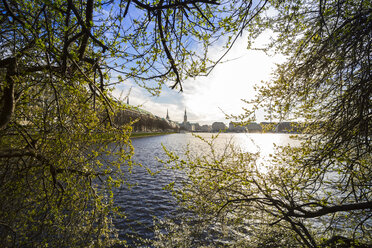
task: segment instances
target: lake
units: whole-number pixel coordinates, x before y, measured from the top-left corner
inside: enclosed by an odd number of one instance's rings
[[[166,160],[168,158],[162,148],[162,144],[169,150],[174,152],[179,155],[184,154],[188,146],[191,152],[195,154],[202,154],[208,151],[208,145],[190,133],[178,133],[169,135],[148,137],[133,139],[132,142],[135,152],[134,160],[144,166],[142,167],[134,167],[132,174],[128,175],[127,180],[135,186],[129,188],[124,186],[115,193],[115,204],[125,211],[127,215],[127,219],[115,219],[114,223],[119,232],[119,237],[128,241],[133,247],[136,247],[133,236],[137,236],[149,239],[153,238],[153,217],[162,218],[171,214],[177,210],[177,203],[170,193],[162,188],[172,181],[183,181],[184,175],[181,171],[165,169],[161,163],[157,161],[156,157]],[[269,134],[221,133],[215,141],[215,149],[222,151],[226,144],[233,143],[243,151],[250,152],[256,152],[260,151],[264,158],[274,151],[274,143],[277,145],[297,144],[299,141],[292,140],[288,134]],[[210,141],[212,136],[217,134],[205,133],[197,133],[203,138]],[[157,174],[153,176],[148,173],[146,167]]]

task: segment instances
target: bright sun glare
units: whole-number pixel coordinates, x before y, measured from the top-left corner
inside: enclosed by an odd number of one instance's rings
[[[253,86],[269,79],[275,67],[275,63],[279,63],[284,60],[283,56],[270,57],[262,51],[252,50],[247,50],[247,38],[244,36],[239,38],[234,46],[225,58],[225,62],[217,65],[208,77],[198,77],[194,79],[189,79],[184,82],[184,92],[182,93],[165,89],[163,93],[157,98],[150,97],[148,93],[143,89],[138,89],[138,85],[133,87],[130,94],[130,103],[133,105],[138,105],[158,116],[165,117],[168,108],[172,120],[177,121],[182,121],[184,108],[187,109],[189,121],[201,124],[210,124],[216,121],[230,122],[225,117],[224,112],[228,114],[237,114],[242,113],[242,108],[245,104],[240,100],[253,98],[255,94]],[[118,97],[122,91],[125,95],[133,84],[119,85],[113,93]],[[268,42],[270,34],[264,33],[256,42],[256,47],[260,47]],[[221,54],[222,48],[215,46],[210,48],[211,54]],[[257,118],[263,120],[263,112],[257,112]]]

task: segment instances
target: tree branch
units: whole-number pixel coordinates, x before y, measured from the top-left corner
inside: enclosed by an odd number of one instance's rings
[[[329,207],[323,207],[320,209],[316,211],[309,211],[301,210],[302,214],[299,214],[292,211],[294,210],[292,210],[286,214],[289,216],[294,217],[309,218],[313,218],[323,216],[325,215],[334,213],[339,212],[349,211],[360,210],[372,209],[372,202],[364,202],[360,203],[357,203],[340,205]]]
[[[10,121],[11,117],[13,114],[15,106],[14,87],[14,83],[13,76],[15,75],[16,71],[16,60],[14,57],[9,63],[7,68],[7,72],[5,78],[5,80],[6,84],[3,92],[2,101],[2,108],[0,111],[0,130],[5,128]]]
[[[25,26],[24,22],[17,17],[10,8],[10,7],[6,0],[2,0],[3,3],[6,10],[10,15],[12,18],[18,22],[23,26]]]
[[[174,3],[162,5],[163,4],[157,4],[156,6],[152,6],[149,4],[145,4],[141,2],[138,0],[132,0],[134,3],[140,7],[149,11],[155,11],[167,9],[173,9],[183,7],[187,7],[188,5],[192,5],[197,3],[201,3],[218,5],[220,4],[216,1],[218,0],[192,0]]]
[[[180,87],[180,91],[184,91],[183,90],[180,78],[179,73],[174,60],[170,52],[166,43],[166,40],[164,36],[161,19],[161,13],[160,9],[157,13],[157,22],[159,30],[160,38],[161,41],[166,54],[169,61],[171,65],[171,67],[173,71],[176,75],[176,83],[172,86],[171,87],[173,90],[179,83]]]
[[[86,25],[79,13],[76,7],[73,3],[72,0],[68,0],[69,5],[70,3],[71,8],[75,15],[80,25],[85,33],[89,35],[89,37],[103,49],[103,53],[104,52],[109,48],[105,45],[100,41],[93,35],[91,33],[89,29]]]
[[[10,158],[23,157],[27,156],[34,157],[37,155],[35,153],[29,150],[18,150],[11,149],[7,150],[4,150],[0,151],[0,158]]]
[[[216,27],[213,25],[213,23],[211,23],[209,19],[205,16],[201,9],[194,3],[193,4],[194,6],[204,19],[214,28]]]
[[[93,0],[88,0],[86,6],[86,19],[85,23],[87,31],[86,31],[84,36],[83,36],[79,50],[79,59],[81,60],[84,56],[84,55],[87,45],[92,24],[93,12]]]

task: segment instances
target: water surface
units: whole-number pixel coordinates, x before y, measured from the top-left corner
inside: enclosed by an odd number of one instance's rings
[[[171,151],[182,156],[188,148],[194,154],[202,155],[210,151],[206,143],[189,133],[174,134],[133,139],[132,143],[135,150],[134,160],[144,166],[142,167],[135,167],[132,173],[127,176],[128,182],[134,185],[130,188],[123,186],[115,195],[115,201],[116,205],[123,209],[127,215],[127,219],[116,219],[114,222],[116,227],[119,231],[119,238],[127,240],[135,247],[133,235],[137,235],[142,238],[149,239],[153,238],[153,217],[162,218],[174,212],[177,208],[177,204],[170,192],[163,190],[164,186],[173,181],[182,181],[184,174],[180,171],[166,169],[156,158],[166,160],[167,157],[162,147],[162,144]],[[294,144],[298,143],[290,138],[289,134],[255,134],[233,133],[221,133],[215,141],[215,149],[222,152],[225,146],[232,143],[239,147],[245,152],[260,152],[264,157],[273,152],[274,146],[273,144],[280,145]],[[198,133],[202,138],[211,142],[213,133]],[[148,173],[147,168],[153,172],[157,172],[155,176]]]

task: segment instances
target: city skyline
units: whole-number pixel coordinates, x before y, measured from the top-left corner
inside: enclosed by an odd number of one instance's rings
[[[117,85],[113,92],[116,97],[129,95],[130,99],[132,105],[142,108],[160,117],[165,118],[168,109],[170,118],[174,121],[179,122],[183,122],[183,112],[186,107],[188,114],[188,118],[190,122],[197,122],[201,124],[208,124],[218,121],[226,123],[230,121],[225,118],[225,114],[233,114],[237,115],[243,113],[242,107],[246,107],[240,99],[249,99],[253,98],[255,94],[253,86],[258,85],[263,81],[269,80],[276,63],[284,60],[283,56],[270,57],[262,51],[245,49],[248,43],[244,35],[237,42],[226,58],[224,63],[220,64],[212,71],[208,77],[199,77],[187,80],[183,83],[184,91],[179,93],[177,90],[172,90],[164,86],[159,97],[152,96],[149,92],[130,81],[123,84]],[[256,42],[256,47],[260,47],[269,40],[270,35],[267,33]],[[221,54],[222,48],[218,46],[211,47],[211,54]],[[259,111],[256,113],[258,121],[264,121],[264,113]]]

